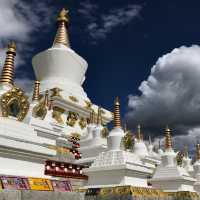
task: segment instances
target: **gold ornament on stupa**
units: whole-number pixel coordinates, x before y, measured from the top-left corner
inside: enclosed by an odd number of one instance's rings
[[[63,90],[57,87],[54,88],[52,88],[51,91],[52,92],[51,97],[56,97],[54,96],[61,97],[60,92]]]
[[[34,101],[38,101],[40,97],[40,81],[38,81],[36,80],[34,84],[33,94],[32,99]]]
[[[172,144],[171,131],[168,126],[167,126],[165,130],[165,149],[172,149]]]
[[[116,97],[114,107],[114,127],[117,128],[121,128],[121,121],[120,110],[120,106],[119,97]]]
[[[14,83],[14,59],[16,55],[16,44],[14,42],[10,42],[12,43],[8,44],[8,48],[6,57],[5,61],[1,75],[0,81],[1,83],[5,83],[13,85]]]
[[[68,15],[69,11],[63,8],[60,12],[57,18],[58,25],[58,29],[53,43],[53,46],[57,44],[62,44],[68,47],[70,47],[69,37],[68,34],[68,30],[67,30],[69,23],[69,17]]]

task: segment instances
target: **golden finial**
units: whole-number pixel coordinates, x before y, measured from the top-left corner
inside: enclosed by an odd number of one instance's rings
[[[196,160],[200,160],[200,144],[197,144],[196,151]]]
[[[167,149],[171,149],[172,148],[172,144],[171,131],[168,127],[168,125],[165,130],[165,148]]]
[[[12,43],[8,44],[7,56],[6,57],[3,69],[2,70],[0,82],[3,83],[7,83],[13,85],[14,73],[14,58],[16,54],[16,44],[14,42],[10,42]]]
[[[189,157],[188,150],[188,146],[186,145],[184,145],[184,157],[188,158]]]
[[[117,128],[121,128],[121,121],[120,110],[120,106],[119,97],[116,97],[115,101],[114,110],[114,127]]]
[[[137,129],[137,138],[139,141],[143,139],[143,137],[141,131],[141,126],[142,125],[138,124]]]
[[[40,81],[38,81],[36,80],[34,84],[34,87],[32,99],[34,101],[38,101],[39,100],[40,90]]]
[[[49,105],[49,93],[47,89],[45,92],[44,104],[48,109]]]
[[[102,124],[102,118],[101,111],[101,107],[98,107],[97,121],[97,124],[100,125]]]
[[[68,34],[67,28],[69,23],[69,17],[68,15],[69,11],[64,8],[63,8],[59,14],[57,18],[58,25],[58,29],[54,40],[53,47],[56,44],[62,44],[68,47],[70,47],[69,39]]]

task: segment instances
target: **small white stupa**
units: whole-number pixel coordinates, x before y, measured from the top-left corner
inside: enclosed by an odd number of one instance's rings
[[[142,126],[138,125],[137,130],[137,137],[135,141],[135,143],[133,149],[133,153],[137,155],[138,157],[143,158],[144,158],[144,157],[149,155],[148,152],[148,150],[144,141],[143,140],[143,136],[141,132],[141,127]]]
[[[194,170],[193,166],[191,162],[192,162],[191,158],[189,156],[188,152],[188,148],[186,145],[184,148],[184,155],[183,159],[182,163],[183,161],[183,166],[186,170],[191,176],[194,176]]]
[[[161,189],[168,192],[187,191],[194,191],[194,186],[193,188],[194,183],[196,180],[190,176],[188,172],[186,171],[184,167],[180,166],[177,165],[176,156],[176,154],[173,149],[172,146],[171,130],[167,127],[165,130],[165,151],[161,157],[161,163],[156,169],[152,179],[151,180],[152,185],[154,188]]]
[[[98,154],[99,156],[99,153],[106,150],[107,148],[107,141],[106,137],[103,137],[102,133],[104,129],[103,125],[102,124],[102,111],[100,107],[99,106],[97,116],[97,120],[95,120],[95,116],[94,112],[91,112],[90,117],[90,121],[87,128],[87,134],[82,137],[81,136],[80,147],[81,145],[80,150],[83,156],[81,160],[77,161],[77,162],[81,164],[86,164],[90,166],[91,164],[95,159]]]
[[[121,149],[122,140],[125,135],[124,131],[121,126],[120,113],[120,105],[118,97],[115,101],[114,118],[114,127],[109,134],[107,138],[108,146],[108,150],[99,154],[90,168],[84,169],[84,173],[89,176],[88,185],[87,187],[95,187],[118,186],[123,186],[128,185],[142,187],[147,187],[147,178],[153,171],[148,168],[141,162],[139,157],[134,153],[127,151]]]

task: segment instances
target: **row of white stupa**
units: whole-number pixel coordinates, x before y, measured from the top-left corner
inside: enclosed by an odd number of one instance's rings
[[[91,103],[82,87],[84,81],[87,68],[87,62],[70,48],[68,34],[68,26],[69,20],[67,11],[64,8],[60,13],[57,19],[58,23],[58,28],[54,42],[52,47],[34,56],[32,61],[37,81],[35,81],[32,99],[24,94],[23,90],[15,86],[14,81],[14,58],[16,54],[16,47],[13,42],[8,46],[7,55],[0,79],[0,175],[6,175],[40,177],[49,177],[44,175],[44,162],[48,159],[56,159],[60,161],[74,162],[84,164],[91,166],[83,172],[89,176],[88,182],[81,182],[87,187],[101,187],[119,185],[129,185],[146,187],[150,187],[148,182],[152,183],[153,187],[163,189],[167,191],[193,191],[193,186],[198,191],[200,178],[198,174],[200,170],[200,150],[198,146],[198,158],[194,165],[194,172],[191,171],[193,167],[189,158],[185,157],[183,160],[183,166],[178,166],[176,160],[176,154],[173,150],[170,144],[171,137],[168,130],[166,130],[166,148],[164,152],[159,148],[158,153],[154,152],[152,144],[147,147],[143,140],[140,137],[136,140],[132,151],[125,151],[122,147],[122,139],[125,134],[121,127],[119,107],[119,101],[115,101],[114,120],[114,127],[107,137],[101,135],[105,130],[106,124],[112,120],[112,113]],[[57,150],[69,145],[66,137],[77,132],[80,136],[80,140],[82,159],[75,161],[68,155]],[[92,112],[98,115],[96,123],[90,116]]]
[[[123,143],[123,139],[126,134],[121,126],[120,117],[120,108],[119,101],[116,99],[114,114],[114,128],[109,133],[107,140],[107,149],[99,154],[89,168],[83,171],[89,176],[87,187],[97,188],[96,187],[132,185],[130,186],[143,187],[161,189],[168,192],[187,191],[200,193],[200,145],[197,145],[197,154],[195,164],[194,162],[193,166],[187,152],[184,152],[184,156],[180,158],[182,163],[179,163],[178,159],[178,152],[173,151],[171,133],[169,128],[165,128],[165,148],[164,152],[160,147],[157,152],[155,152],[152,144],[146,145],[144,141],[141,138],[140,126],[138,130],[137,137],[134,143],[133,149],[128,151],[124,150],[122,143]]]

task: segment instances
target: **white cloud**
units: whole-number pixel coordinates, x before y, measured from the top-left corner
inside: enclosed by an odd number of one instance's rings
[[[174,134],[184,135],[191,134],[190,131],[200,126],[200,54],[200,47],[196,45],[189,47],[183,46],[174,50],[158,59],[155,65],[152,67],[151,72],[147,80],[142,82],[139,88],[141,96],[129,95],[128,106],[129,110],[126,116],[130,126],[134,127],[138,123],[143,123],[147,130],[150,130],[153,135],[163,135],[162,130],[167,124],[174,129]]]
[[[51,19],[56,17],[52,14],[53,10],[48,4],[48,0],[44,1],[40,1],[34,0],[30,1],[22,0],[0,0],[0,28],[1,26],[0,33],[0,65],[2,69],[2,65],[3,66],[6,54],[7,45],[9,41],[15,41],[17,45],[17,55],[15,61],[15,67],[18,71],[21,65],[25,64],[27,58],[31,59],[30,55],[33,49],[33,45],[36,39],[38,39],[39,33],[43,32],[47,30],[48,32],[49,25],[53,24]],[[22,75],[23,76],[15,81],[24,85],[26,89],[30,89],[30,84],[32,81]]]
[[[105,39],[108,34],[115,28],[119,26],[123,26],[129,23],[134,19],[140,15],[140,12],[142,8],[142,6],[137,4],[131,4],[124,7],[119,8],[115,8],[111,10],[106,13],[98,15],[99,11],[98,13],[99,8],[98,4],[95,4],[88,0],[89,1],[83,2],[85,3],[80,3],[81,8],[77,11],[81,14],[90,22],[87,26],[87,31],[91,37],[95,40],[100,39]]]

